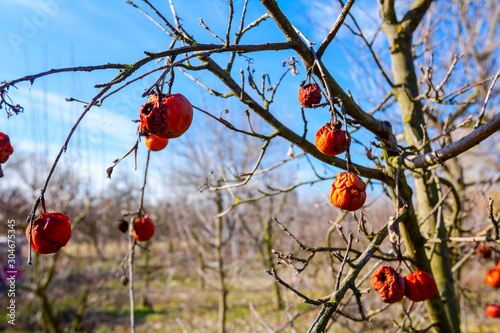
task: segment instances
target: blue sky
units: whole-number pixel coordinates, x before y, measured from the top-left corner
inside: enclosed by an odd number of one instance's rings
[[[123,1],[55,0],[5,0],[0,3],[0,42],[3,47],[0,57],[0,81],[9,80],[54,68],[111,63],[131,63],[143,57],[143,51],[156,52],[167,48],[170,38],[137,10]],[[63,98],[72,97],[88,102],[97,91],[92,85],[108,81],[117,73],[116,69],[89,73],[63,73],[37,79],[29,92],[27,83],[21,83],[9,91],[10,97],[25,108],[24,114],[9,118],[0,115],[0,131],[8,133],[17,152],[36,152],[53,160],[73,123],[82,109],[82,104],[65,102]],[[138,110],[145,101],[140,95],[156,78],[152,76],[126,89],[120,94],[108,99],[101,108],[92,109],[71,141],[68,152],[63,155],[62,164],[78,166],[81,173],[90,177],[98,188],[106,187],[105,169],[134,144],[136,125],[130,120],[138,118]],[[198,24],[200,16],[208,26],[222,37],[226,33],[228,9],[226,0],[196,0],[192,1],[173,1],[186,29],[201,43],[219,43]],[[320,43],[338,13],[339,8],[326,10],[310,1],[279,1],[280,6],[294,24],[312,40]],[[272,111],[285,123],[299,132],[303,126],[296,94],[299,83],[306,76],[303,67],[299,67],[300,75],[287,77],[278,93]],[[217,109],[231,108],[242,109],[235,101],[217,101],[178,71],[173,91],[183,93],[195,105],[215,103]],[[274,83],[283,71],[281,64],[292,52],[251,54],[256,71],[255,76],[260,81],[261,73],[269,73]],[[354,92],[368,88],[355,86],[344,69],[348,63],[339,46],[334,42],[324,57],[333,65],[332,72],[344,89]],[[268,19],[261,27],[247,34],[241,43],[260,43],[268,41],[284,41],[284,38],[272,20]],[[309,120],[311,141],[316,129],[329,120],[327,109],[318,109]],[[263,14],[264,10],[259,1],[251,0],[248,7],[247,24]],[[172,140],[166,150],[155,154],[171,160],[177,158],[170,152],[181,148],[182,140]],[[234,1],[235,11],[234,27],[238,27],[243,1]],[[169,1],[152,1],[170,19]],[[205,84],[217,86],[217,80],[208,74],[196,73]],[[118,168],[132,171],[134,159],[129,157]],[[309,169],[298,176],[306,181],[311,174]],[[235,70],[245,66],[244,58],[240,58]],[[158,65],[149,64],[141,73]],[[143,173],[137,172],[131,176],[141,178]],[[146,150],[141,149],[138,155],[144,157]],[[140,0],[135,2],[142,7],[147,8]],[[317,25],[324,20],[328,26]],[[195,118],[204,116],[195,112]],[[365,27],[371,28],[368,20]]]

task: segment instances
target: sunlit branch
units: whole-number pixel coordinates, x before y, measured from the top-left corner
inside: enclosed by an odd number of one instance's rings
[[[181,27],[179,20],[179,18],[176,13],[175,6],[174,8],[173,1],[171,0],[169,0],[169,3],[172,14],[174,18],[174,21],[176,25],[177,30],[181,32],[182,32]]]
[[[130,80],[125,83],[114,90],[105,95],[99,100],[98,105],[102,105],[103,101],[112,95],[118,92],[127,86],[146,77],[155,72],[165,69],[169,67],[167,64],[166,66],[162,66],[149,71],[144,74],[140,76]]]
[[[383,67],[373,48],[373,41],[369,43],[354,16],[349,12],[349,15],[353,21],[358,31],[356,34],[351,28],[351,31],[356,35],[358,35],[363,41],[367,47],[376,65],[384,78],[389,85],[389,86],[394,87],[394,84],[387,73],[386,72]],[[339,0],[340,3],[343,4],[342,0]]]
[[[469,116],[469,117],[462,122],[454,126],[446,131],[447,132],[442,133],[435,137],[429,140],[425,143],[422,145],[424,146],[429,143],[431,143],[445,136],[447,136],[453,132],[454,131],[462,127],[463,127],[471,122],[472,122],[472,115]]]
[[[224,40],[221,38],[208,27],[204,22],[202,18],[200,18],[200,25],[208,31],[208,32],[222,43],[224,43]]]
[[[428,9],[433,2],[433,0],[415,0],[411,7],[401,20],[402,27],[412,32],[417,28]]]
[[[248,0],[246,0],[244,4],[241,21],[240,29],[238,33],[236,34],[234,44],[239,44],[239,42],[244,33],[245,33],[251,29],[258,26],[260,23],[270,17],[269,13],[267,13],[263,15],[248,25],[244,28],[242,28],[243,23],[244,21],[244,17],[246,13],[246,8]],[[226,69],[228,73],[230,73],[233,65],[236,53],[237,52],[232,52]]]
[[[421,155],[404,156],[403,166],[408,169],[426,168],[434,165],[441,164],[450,159],[455,157],[477,145],[488,138],[493,134],[500,130],[500,113],[498,113],[487,122],[469,134],[458,140],[440,149]]]
[[[479,86],[488,82],[492,80],[493,77],[488,77],[488,78],[481,80],[480,81],[467,84],[451,92],[440,97],[441,100],[445,100],[446,98],[448,102],[454,101],[453,100],[453,99],[462,94],[475,87]]]
[[[225,45],[228,46],[230,45],[230,34],[232,23],[234,12],[233,2],[232,0],[228,0],[229,10],[229,17],[226,35],[226,38]]]
[[[454,237],[434,238],[426,240],[426,243],[437,243],[448,242],[461,243],[482,242],[490,242],[499,243],[500,245],[500,240],[494,238],[490,236],[486,236],[476,237],[473,236],[469,237]]]
[[[95,70],[114,69],[124,69],[129,65],[123,64],[114,64],[108,63],[108,64],[92,66],[83,66],[64,68],[56,69],[52,69],[47,71],[32,75],[28,75],[14,80],[9,81],[5,81],[0,84],[0,91],[3,95],[5,89],[16,84],[16,83],[28,81],[30,82],[30,88],[36,79],[41,77],[58,73],[69,72],[90,72]]]
[[[205,89],[212,95],[223,98],[227,98],[235,95],[233,94],[235,93],[231,92],[224,94],[218,92],[207,86],[199,80],[191,75],[181,68],[178,69],[182,72],[182,73]]]
[[[261,149],[261,152],[255,164],[253,169],[248,173],[243,174],[245,178],[242,182],[235,184],[225,184],[227,185],[213,187],[210,183],[210,179],[208,179],[206,183],[202,185],[202,188],[206,186],[209,190],[216,191],[238,187],[240,187],[246,185],[250,180],[254,174],[257,170],[271,141],[271,139],[267,139]]]
[[[436,93],[438,93],[448,81],[459,60],[464,56],[462,55],[456,55],[453,60],[451,65],[450,66],[443,79],[436,87]]]
[[[133,152],[137,152],[139,141],[139,137],[138,137],[134,146],[121,157],[120,158],[113,161],[113,165],[106,170],[107,177],[110,178],[115,167],[125,158]]]
[[[259,170],[254,173],[254,175],[265,174],[287,163],[293,160],[298,159],[304,156],[308,156],[303,152],[296,155],[294,155],[294,156],[283,160],[268,168]]]
[[[355,0],[348,0],[346,4],[343,6],[342,10],[333,26],[319,47],[316,52],[318,58],[320,59],[326,49],[333,40],[346,18]]]
[[[433,216],[437,209],[442,206],[442,205],[452,190],[451,186],[448,190],[428,214],[423,220],[419,222],[419,226],[421,226],[432,216]]]
[[[144,65],[154,60],[165,57],[185,53],[197,52],[169,65],[173,67],[194,57],[201,57],[216,53],[220,53],[234,51],[243,53],[270,50],[275,50],[273,51],[289,49],[293,46],[288,42],[282,43],[251,44],[249,45],[231,45],[227,47],[223,45],[209,44],[199,44],[181,47],[169,50],[167,50],[155,53],[151,52],[144,52],[147,56],[126,67],[126,70],[112,80],[110,83],[115,84],[124,80]],[[96,84],[95,87],[100,88],[106,84]]]
[[[192,107],[202,112],[208,116],[216,120],[228,128],[236,132],[240,133],[259,138],[265,140],[269,140],[277,136],[277,132],[276,131],[268,135],[259,134],[255,132],[250,132],[243,130],[237,128],[226,120],[220,117],[217,117],[206,111],[198,107],[194,106]]]
[[[173,27],[169,21],[147,0],[141,0],[145,3],[152,9],[155,13],[165,24],[171,31],[174,35],[177,38],[185,42],[189,41],[186,37],[181,34],[175,27]]]
[[[500,75],[500,70],[499,70],[494,77],[488,90],[480,112],[476,123],[473,129],[477,129],[481,124],[482,119],[485,113],[487,105],[494,87],[496,82]]]
[[[144,15],[156,25],[160,28],[167,34],[172,37],[174,37],[174,36],[171,32],[158,22],[146,12],[136,5],[136,4],[129,0],[127,0],[126,3],[130,4]]]

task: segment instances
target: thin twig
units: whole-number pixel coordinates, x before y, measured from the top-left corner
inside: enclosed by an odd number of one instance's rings
[[[267,270],[265,271],[266,273],[275,279],[275,281],[282,285],[293,292],[298,296],[303,299],[305,303],[316,305],[320,305],[324,303],[317,300],[314,300],[306,296],[282,280],[276,273],[274,269],[269,270],[271,271]]]
[[[228,46],[230,45],[230,31],[231,29],[234,12],[233,2],[232,0],[228,0],[229,10],[229,18],[227,30],[226,35],[226,40],[225,45]]]
[[[110,89],[111,85],[108,85],[100,90],[92,99],[82,112],[79,117],[74,124],[53,163],[45,182],[40,191],[40,194],[36,200],[27,218],[26,222],[30,224],[30,230],[32,230],[32,224],[35,217],[36,212],[39,205],[43,200],[44,196],[51,178],[62,155],[67,149],[70,140],[76,129],[84,117],[91,108],[96,104],[100,97]],[[28,258],[28,264],[31,265],[32,263],[32,255],[31,246],[30,246]],[[31,234],[30,236],[30,242],[31,240]]]
[[[349,235],[349,239],[345,255],[344,256],[344,260],[343,260],[337,276],[337,279],[335,289],[333,294],[332,292],[331,298],[334,298],[334,294],[338,291],[340,287],[340,283],[345,264],[348,259],[348,255],[350,250],[351,250],[352,244],[353,238],[354,240],[354,236],[351,232]]]
[[[316,52],[318,58],[321,58],[326,49],[333,40],[346,18],[355,0],[348,0],[346,4],[343,6],[342,10],[333,26],[332,27],[330,31],[321,44]]]
[[[147,177],[149,165],[151,150],[148,149],[146,164],[145,170],[144,177],[143,185],[140,191],[141,191],[141,195],[140,204],[138,211],[139,219],[142,215],[142,212],[144,212],[144,207],[143,207],[145,192],[146,185],[147,181]]]
[[[172,32],[177,38],[185,42],[191,42],[189,39],[184,36],[174,27],[171,24],[151,3],[147,0],[141,0],[145,3],[152,9],[155,13],[165,24]]]
[[[0,90],[3,94],[5,88],[13,86],[17,83],[26,81],[30,81],[30,88],[36,79],[41,77],[58,73],[69,72],[90,72],[95,70],[114,69],[124,69],[129,65],[123,64],[114,64],[108,63],[108,64],[92,66],[83,66],[71,67],[65,68],[53,69],[33,75],[29,75],[13,80],[0,83]]]
[[[210,184],[210,179],[208,179],[206,183],[201,186],[206,186],[209,190],[214,191],[219,191],[219,190],[232,188],[239,187],[246,185],[250,180],[254,174],[257,170],[271,141],[272,140],[268,139],[264,142],[264,144],[261,148],[261,152],[253,168],[249,173],[245,173],[245,178],[242,182],[234,184],[228,184],[220,186],[215,186],[215,187]]]
[[[499,70],[494,77],[488,90],[480,112],[478,118],[478,119],[474,127],[472,128],[474,129],[478,128],[481,124],[481,122],[486,110],[486,107],[490,98],[492,92],[495,84],[500,75],[500,70]]]
[[[172,37],[174,37],[174,35],[163,26],[146,12],[136,5],[136,4],[129,0],[128,0],[125,2],[131,5],[138,10],[156,25],[162,29],[165,33]]]
[[[113,165],[106,170],[107,176],[109,178],[111,178],[112,172],[113,172],[115,167],[125,158],[133,152],[135,151],[136,152],[138,148],[139,140],[139,138],[137,138],[136,142],[133,147],[120,158],[113,161]]]
[[[439,92],[447,81],[448,81],[455,67],[458,62],[463,56],[464,55],[456,55],[453,60],[452,63],[449,68],[443,79],[437,86],[435,90],[437,91],[435,92]]]
[[[446,199],[449,194],[452,190],[452,188],[449,188],[445,194],[443,196],[433,208],[429,213],[419,224],[419,226],[422,226],[435,212],[443,203]]]
[[[220,43],[225,43],[223,39],[221,38],[207,26],[204,22],[202,18],[200,18],[200,25],[204,28],[211,34],[220,41],[222,42]]]

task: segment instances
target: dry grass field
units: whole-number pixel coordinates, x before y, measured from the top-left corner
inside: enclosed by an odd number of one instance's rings
[[[179,241],[173,245],[157,242],[151,243],[149,267],[145,267],[146,253],[139,249],[136,254],[135,295],[136,303],[135,314],[137,332],[217,332],[218,292],[213,281],[207,280],[203,285],[197,270],[196,263],[189,259],[189,247]],[[120,263],[128,249],[125,241],[105,244],[104,258],[100,261],[93,246],[71,243],[57,259],[56,273],[46,291],[48,301],[52,304],[54,312],[61,329],[68,332],[129,332],[129,302],[128,287],[122,285],[120,281],[122,270]],[[245,262],[237,260],[230,265],[227,274],[229,288],[228,299],[227,332],[305,332],[316,316],[318,309],[304,303],[290,291],[282,291],[286,306],[282,311],[276,309],[273,291],[274,281],[266,274],[259,262],[245,258]],[[474,258],[463,268],[461,288],[465,332],[498,332],[499,321],[487,317],[484,312],[485,304],[499,300],[500,293],[484,284],[483,275],[493,262],[481,262]],[[6,316],[1,317],[0,329],[7,331],[43,332],[41,301],[32,291],[27,290],[34,278],[35,266],[25,267],[23,282],[18,285],[16,297],[17,302],[16,327],[9,325]],[[393,323],[403,321],[402,305],[407,309],[411,304],[407,301],[394,304],[371,318],[371,323],[348,321],[343,315],[337,317],[329,332],[398,332],[398,327]],[[278,271],[281,277],[313,298],[328,295],[334,282],[331,272],[325,271],[321,264],[322,258],[318,258],[318,263],[298,276],[283,267]],[[363,305],[368,316],[385,305],[371,292],[363,297]],[[349,296],[345,298],[342,313],[350,317],[359,318],[355,300]],[[51,264],[52,256],[45,256],[38,261],[38,269],[43,272],[39,278],[43,280],[45,271]],[[412,318],[417,318],[416,314],[421,306],[412,306]],[[1,296],[1,308],[6,308],[6,297]],[[75,330],[74,321],[79,314],[81,318]],[[369,287],[369,278],[361,284],[363,288]],[[149,305],[145,304],[146,280]],[[373,268],[377,261],[373,260],[367,267]]]

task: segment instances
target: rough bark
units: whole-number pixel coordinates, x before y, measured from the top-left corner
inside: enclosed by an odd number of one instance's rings
[[[393,74],[395,87],[395,93],[399,104],[404,127],[404,138],[408,146],[416,148],[421,146],[426,137],[424,116],[421,102],[415,98],[419,95],[417,78],[412,51],[412,34],[415,26],[405,27],[404,22],[398,22],[395,15],[394,8],[384,7],[385,20],[382,29],[389,41]],[[421,251],[423,244],[414,243],[415,233],[420,234],[418,221],[429,215],[439,200],[437,185],[428,170],[413,171],[418,211],[418,220],[413,213],[409,215],[410,219],[404,222],[404,234],[408,253],[419,257],[414,264],[420,269],[427,270],[431,269],[440,293],[445,300],[445,309],[452,328],[449,332],[460,332],[460,314],[459,303],[455,292],[447,243],[443,242],[436,246],[432,255],[430,267],[426,267],[426,259]],[[443,219],[437,212],[428,218],[423,228],[429,230],[432,236],[446,237],[446,231],[444,223],[437,223]],[[428,153],[432,150],[429,145],[424,145],[423,153]],[[414,208],[410,205],[411,211]],[[431,317],[435,314],[430,313]]]

